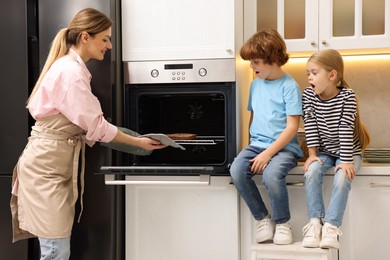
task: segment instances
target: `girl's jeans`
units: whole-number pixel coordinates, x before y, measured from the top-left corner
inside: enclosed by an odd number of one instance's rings
[[[263,183],[267,189],[273,213],[273,218],[276,224],[286,223],[290,219],[290,214],[287,188],[285,178],[290,170],[297,165],[297,159],[294,153],[286,150],[282,150],[272,157],[262,174],[263,176]],[[240,152],[231,165],[230,172],[232,180],[238,191],[246,203],[255,219],[258,220],[262,220],[268,215],[268,211],[265,205],[258,189],[253,179],[254,173],[251,172],[251,167],[252,163],[248,161],[250,160],[266,149],[249,145]]]
[[[41,238],[39,237],[41,256],[40,260],[68,260],[70,256],[70,237],[66,238],[51,239]]]
[[[325,214],[323,195],[323,191],[322,187],[324,174],[329,169],[336,166],[341,163],[339,158],[330,155],[319,153],[318,156],[321,160],[323,164],[322,165],[317,161],[310,164],[307,171],[304,175],[306,180],[305,183],[306,199],[308,214],[308,218],[324,218],[324,221],[336,226],[341,226],[348,198],[349,192],[351,189],[351,182],[343,173],[341,169],[336,172],[334,177],[332,194],[328,208]],[[356,172],[358,172],[360,168],[362,160],[362,156],[358,155],[353,157],[353,162]]]

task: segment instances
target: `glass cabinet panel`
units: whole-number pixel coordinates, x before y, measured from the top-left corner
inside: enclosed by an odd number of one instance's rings
[[[362,13],[362,35],[379,35],[384,34],[385,16],[385,0],[363,0]]]
[[[340,1],[334,0],[333,3],[333,36],[337,37],[346,36],[351,36],[355,35],[355,0],[344,0]]]
[[[267,29],[277,29],[277,1],[275,0],[257,0],[257,31],[261,31]]]
[[[305,22],[305,12],[306,14],[305,5],[305,0],[287,0],[283,2],[285,6],[284,19],[284,39],[301,39],[305,38],[306,33]]]

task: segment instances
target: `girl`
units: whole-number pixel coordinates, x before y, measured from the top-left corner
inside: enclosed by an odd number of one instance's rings
[[[70,239],[75,210],[75,204],[78,197],[78,162],[80,151],[82,151],[82,163],[84,156],[84,144],[91,146],[97,141],[106,142],[117,142],[130,145],[135,145],[147,150],[159,149],[165,147],[158,141],[147,138],[139,138],[124,134],[104,119],[99,100],[92,94],[90,84],[91,76],[85,64],[91,59],[103,60],[105,52],[112,47],[110,40],[111,34],[111,22],[103,13],[90,8],[78,12],[68,27],[59,31],[54,40],[44,67],[28,101],[27,108],[36,122],[32,129],[27,146],[20,157],[13,173],[13,188],[11,202],[11,208],[13,220],[14,241],[31,237],[39,237],[41,253],[41,259],[54,259],[58,260],[69,259],[70,253]],[[81,197],[83,192],[83,163],[80,175],[81,187]]]
[[[342,234],[339,228],[341,225],[352,181],[361,166],[362,152],[368,144],[370,139],[367,131],[360,121],[357,106],[356,95],[344,79],[344,66],[342,56],[335,50],[323,50],[312,55],[307,62],[307,73],[310,86],[303,91],[303,113],[304,125],[309,156],[304,165],[306,185],[306,195],[308,214],[310,221],[303,229],[303,247],[339,248],[338,236]],[[327,211],[325,213],[322,190],[322,181],[325,171],[334,166],[334,179],[332,195]],[[322,217],[324,222],[322,227]]]

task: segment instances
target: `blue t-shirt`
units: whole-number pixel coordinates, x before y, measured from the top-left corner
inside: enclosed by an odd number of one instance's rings
[[[302,115],[302,93],[296,82],[290,75],[286,74],[282,77],[275,80],[267,80],[258,78],[252,81],[250,89],[250,92],[248,104],[248,110],[253,112],[253,117],[250,129],[251,138],[249,143],[252,145],[263,148],[268,148],[280,135],[285,129],[287,125],[287,116],[294,115]],[[297,135],[294,137],[284,149],[294,152],[297,156],[304,157],[299,145]]]

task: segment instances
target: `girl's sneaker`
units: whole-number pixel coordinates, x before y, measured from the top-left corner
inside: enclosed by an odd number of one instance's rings
[[[308,224],[302,229],[303,235],[304,237],[302,243],[303,247],[314,248],[318,248],[320,244],[321,238],[322,225],[320,219],[316,218],[312,218]]]
[[[342,233],[340,229],[336,226],[332,225],[328,223],[325,223],[322,229],[322,239],[320,243],[320,247],[323,248],[334,248],[338,249],[339,247],[339,245],[338,236],[342,235]]]

